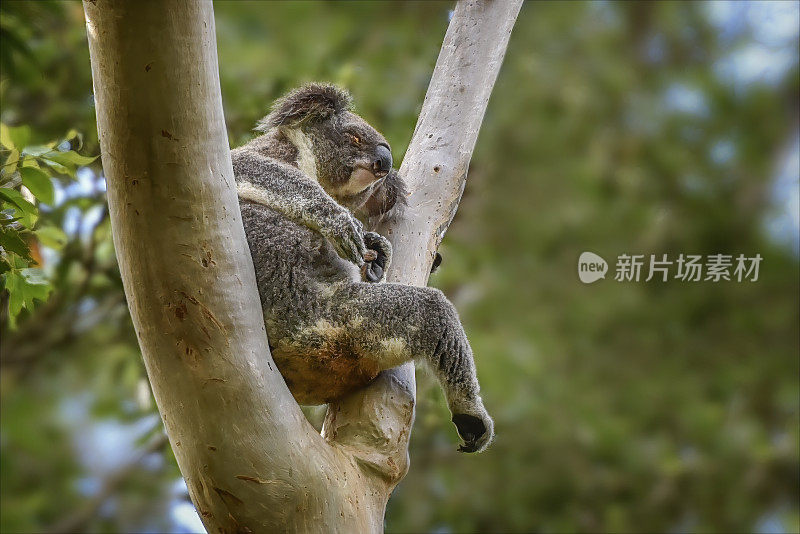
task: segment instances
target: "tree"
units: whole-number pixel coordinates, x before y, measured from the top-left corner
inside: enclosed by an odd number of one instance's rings
[[[128,302],[151,384],[173,450],[195,505],[208,531],[257,532],[269,527],[296,530],[381,531],[387,498],[408,468],[407,446],[414,412],[414,382],[411,364],[385,373],[368,387],[330,406],[321,437],[308,423],[271,360],[251,261],[240,219],[221,104],[212,5],[208,2],[144,2],[85,0],[85,7],[101,146],[115,246]],[[475,1],[461,1],[454,12],[401,173],[410,185],[409,210],[382,230],[395,244],[394,281],[425,285],[435,250],[456,210],[480,124],[522,1]]]

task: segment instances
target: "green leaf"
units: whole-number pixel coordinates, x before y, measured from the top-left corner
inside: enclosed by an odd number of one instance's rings
[[[15,329],[16,323],[16,319],[23,307],[31,311],[34,306],[34,300],[45,301],[52,289],[50,285],[45,278],[42,270],[37,268],[27,268],[25,269],[9,271],[3,275],[4,279],[5,287],[9,292],[9,322],[11,327]]]
[[[9,227],[0,227],[0,246],[7,251],[15,254],[23,258],[27,261],[33,261],[28,245],[22,238],[17,230]]]
[[[24,198],[20,192],[10,188],[0,188],[0,199],[24,211],[36,212],[35,206],[26,200]]]
[[[6,125],[0,123],[0,145],[13,150],[14,146],[10,134],[9,127]]]
[[[40,268],[32,267],[30,268],[26,268],[21,270],[21,272],[24,277],[29,285],[45,286],[50,285],[46,277],[44,271]]]
[[[12,268],[19,270],[24,269],[29,267],[31,261],[25,259],[17,255],[13,255],[9,254],[10,263]]]
[[[53,161],[48,158],[42,157],[41,160],[43,162],[54,170],[59,174],[66,175],[75,178],[75,168],[71,166],[69,167],[65,166],[60,163]]]
[[[71,150],[63,152],[55,152],[45,155],[46,159],[65,165],[85,166],[91,163],[97,159],[97,156],[91,157],[81,155],[74,151]]]
[[[34,157],[29,155],[23,155],[20,165],[22,167],[32,167],[38,169],[42,168]]]
[[[6,227],[21,219],[18,217],[11,217],[6,213],[0,211],[0,226]]]
[[[8,177],[9,180],[16,170],[18,166],[20,159],[20,152],[15,149],[11,149],[8,157],[4,163],[2,169],[2,173],[4,178]]]
[[[66,244],[68,239],[65,233],[60,228],[53,226],[46,226],[35,231],[36,236],[43,245],[58,250],[62,249]]]
[[[54,202],[54,190],[52,182],[49,175],[41,170],[33,167],[23,167],[19,169],[23,183],[38,200],[52,206]]]
[[[34,156],[42,156],[49,153],[54,152],[53,147],[53,143],[46,145],[33,145],[26,147],[23,151],[24,154]]]
[[[20,219],[20,223],[27,228],[32,228],[38,218],[38,213],[36,207],[22,196],[22,194],[14,189],[4,187],[0,189],[0,201],[3,201],[3,204],[15,209],[16,214]]]
[[[19,126],[13,128],[8,127],[8,137],[12,144],[7,148],[16,148],[17,150],[21,150],[27,146],[31,139],[31,127],[27,125]]]

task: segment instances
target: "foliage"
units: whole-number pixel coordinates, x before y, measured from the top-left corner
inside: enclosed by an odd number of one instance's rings
[[[30,243],[59,250],[66,244],[67,238],[60,228],[51,224],[40,225],[34,229],[39,218],[37,206],[27,199],[16,187],[23,186],[36,201],[48,205],[54,205],[55,193],[52,178],[58,175],[74,178],[78,167],[87,165],[97,158],[83,156],[70,149],[74,141],[80,143],[81,136],[75,131],[70,131],[64,139],[43,145],[30,145],[31,129],[26,126],[11,128],[0,123],[0,147],[4,155],[0,172],[0,292],[8,292],[8,316],[10,327],[15,327],[17,317],[23,308],[33,310],[34,300],[44,301],[52,289],[42,269],[30,265],[40,263],[34,258]]]
[[[441,249],[445,261],[432,281],[455,301],[473,344],[487,405],[496,417],[498,437],[493,449],[475,458],[457,454],[443,399],[429,375],[419,372],[419,404],[412,442],[411,470],[390,501],[386,518],[388,532],[755,530],[799,530],[800,462],[798,259],[793,243],[777,240],[768,223],[792,193],[774,193],[784,151],[796,144],[798,81],[796,32],[781,46],[775,19],[766,38],[751,23],[772,5],[740,3],[525,3],[484,122],[461,206]],[[116,467],[126,464],[157,423],[115,261],[98,162],[77,173],[78,181],[52,180],[56,202],[39,210],[30,238],[46,226],[63,230],[65,245],[41,258],[53,291],[49,302],[21,314],[17,331],[3,330],[0,342],[0,487],[2,531],[36,531],[58,523],[89,500]],[[276,96],[306,80],[331,80],[351,89],[359,112],[384,131],[399,162],[409,140],[448,20],[449,3],[339,2],[266,3],[220,2],[215,6],[223,99],[232,146],[242,143]],[[0,4],[2,121],[31,126],[31,139],[52,139],[72,129],[87,133],[83,153],[97,153],[88,56],[80,4],[5,1]],[[588,249],[611,261],[620,254],[761,254],[765,260],[757,283],[580,283],[575,273],[577,256]],[[169,451],[150,454],[77,529],[87,531],[182,531],[179,515],[187,500]],[[788,54],[788,64],[775,75],[741,79],[728,68],[760,41],[767,42],[769,59]],[[712,10],[726,7],[735,12],[721,25]],[[51,165],[38,161],[41,171],[56,174]]]

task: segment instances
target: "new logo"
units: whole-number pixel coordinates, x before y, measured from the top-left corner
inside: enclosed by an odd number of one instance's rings
[[[580,256],[578,262],[578,275],[581,281],[586,284],[592,283],[604,277],[608,270],[608,264],[603,258],[591,252],[583,252]]]

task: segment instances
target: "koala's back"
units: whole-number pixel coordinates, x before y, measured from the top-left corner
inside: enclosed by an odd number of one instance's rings
[[[263,309],[268,323],[280,326],[296,324],[298,318],[317,317],[326,311],[327,304],[319,295],[342,283],[353,281],[355,267],[340,259],[328,241],[316,232],[293,222],[267,207],[248,201],[241,201],[240,206],[244,228],[253,259]],[[276,331],[276,341],[282,332]]]
[[[253,259],[272,356],[296,399],[302,404],[323,404],[365,384],[376,376],[379,370],[370,359],[357,357],[357,349],[350,340],[349,327],[344,321],[348,318],[341,308],[342,303],[336,297],[338,291],[359,280],[359,271],[355,266],[339,257],[329,242],[317,232],[295,223],[267,207],[247,201],[241,201],[240,206],[245,230]],[[345,381],[332,381],[330,376],[345,377]]]

